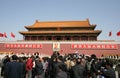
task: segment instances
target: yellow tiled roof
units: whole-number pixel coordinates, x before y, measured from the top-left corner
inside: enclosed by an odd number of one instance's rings
[[[41,28],[39,27],[43,28],[54,27],[89,27],[90,26],[89,21],[88,19],[84,21],[56,21],[52,22],[54,21],[50,22],[42,22],[36,21],[33,25],[29,26],[24,26],[27,28]]]

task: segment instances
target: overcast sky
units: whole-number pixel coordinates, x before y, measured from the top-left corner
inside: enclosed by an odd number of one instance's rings
[[[35,23],[35,20],[44,21],[74,21],[85,20],[88,18],[90,22],[90,24],[97,24],[97,26],[95,30],[102,30],[102,33],[98,36],[98,40],[113,40],[120,41],[120,35],[119,37],[115,35],[119,30],[120,32],[120,0],[0,0],[0,33],[2,33],[6,32],[8,38],[0,38],[0,41],[4,41],[3,40],[7,41],[12,40],[12,41],[21,40],[23,39],[23,37],[20,33],[19,35],[19,31],[28,31],[23,27],[26,26],[31,25]],[[12,32],[14,33],[16,37],[14,38],[10,37],[10,32]],[[112,31],[112,35],[110,38],[108,35],[110,31]]]

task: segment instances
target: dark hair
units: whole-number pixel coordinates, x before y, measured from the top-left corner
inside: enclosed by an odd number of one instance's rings
[[[18,60],[19,59],[17,55],[12,55],[12,60]]]
[[[113,67],[113,64],[109,62],[106,62],[106,66],[107,65],[111,67]]]
[[[58,56],[58,59],[62,61],[63,61],[63,57],[62,56]]]
[[[37,58],[39,58],[38,54],[36,57]]]

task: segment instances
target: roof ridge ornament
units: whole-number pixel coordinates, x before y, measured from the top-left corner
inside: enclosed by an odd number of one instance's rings
[[[86,20],[90,26],[89,19],[89,18],[86,19]]]
[[[89,21],[89,18],[85,19],[88,21]]]
[[[37,23],[40,21],[36,20],[36,24]]]

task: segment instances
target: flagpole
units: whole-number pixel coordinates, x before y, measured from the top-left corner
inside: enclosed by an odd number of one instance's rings
[[[3,41],[3,33],[0,33],[0,41]]]
[[[108,36],[110,37],[110,40],[112,40],[112,31],[110,31]]]
[[[4,32],[3,37],[5,41],[7,41],[7,37],[6,32]]]
[[[117,37],[119,37],[120,37],[120,31],[119,31],[116,33]],[[118,38],[118,41],[120,41],[120,39]]]

